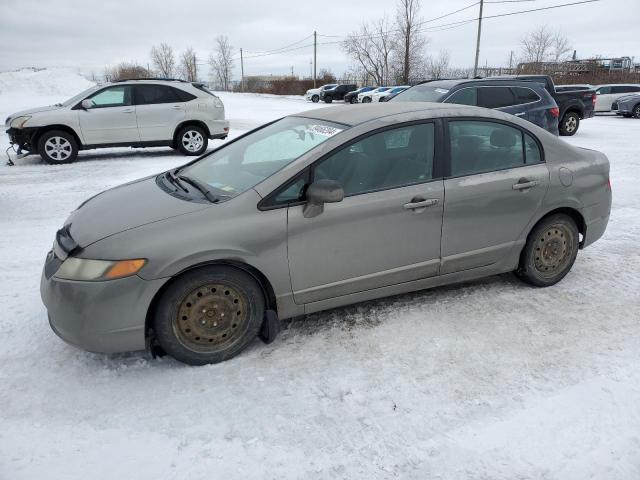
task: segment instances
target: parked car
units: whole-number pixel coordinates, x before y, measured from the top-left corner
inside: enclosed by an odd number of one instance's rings
[[[558,124],[559,110],[554,100],[542,85],[534,82],[505,79],[454,79],[452,80],[440,80],[425,82],[412,87],[388,99],[386,103],[397,102],[413,102],[417,101],[449,103],[477,106],[499,110],[525,119],[558,136]]]
[[[391,89],[391,87],[378,87],[374,89],[367,92],[364,92],[357,95],[358,103],[370,103],[372,100],[372,95],[376,94],[377,93],[386,91]]]
[[[613,102],[618,98],[624,95],[634,93],[640,93],[640,85],[636,84],[608,84],[604,85],[598,85],[595,87],[597,96],[596,100],[595,109],[596,112],[611,112]]]
[[[201,84],[175,80],[140,79],[117,82],[93,87],[60,104],[17,112],[7,118],[5,124],[11,144],[17,146],[19,155],[37,153],[47,162],[53,164],[69,163],[75,160],[79,150],[118,146],[144,147],[153,146],[169,146],[178,150],[185,155],[199,156],[206,151],[209,139],[224,139],[228,136],[229,126],[222,101]]]
[[[321,90],[320,95],[320,99],[327,103],[332,103],[333,100],[342,100],[347,93],[351,92],[357,88],[357,85],[353,84],[344,84],[342,85],[338,85],[332,88]]]
[[[365,93],[371,91],[375,89],[375,87],[367,86],[365,86],[353,91],[347,93],[344,97],[344,102],[353,104],[358,102],[358,94],[363,93]]]
[[[506,78],[536,82],[543,85],[553,98],[559,109],[559,129],[560,135],[567,136],[571,136],[578,132],[580,121],[594,116],[594,108],[596,100],[596,94],[595,89],[580,86],[573,90],[567,89],[557,90],[552,79],[549,75],[520,75],[516,76],[487,77],[490,78]]]
[[[570,84],[568,85],[555,85],[555,88],[556,92],[574,91],[583,90],[595,90],[594,86],[589,84]]]
[[[337,84],[327,84],[318,88],[306,90],[308,91],[305,94],[305,98],[307,101],[311,101],[315,103],[319,102],[320,98],[320,94],[324,89],[328,89],[333,88],[337,86]]]
[[[84,202],[63,224],[46,259],[40,290],[53,330],[69,343],[94,352],[117,352],[149,348],[191,364],[215,363],[236,356],[259,335],[272,341],[278,320],[387,296],[513,271],[524,281],[539,287],[551,286],[568,274],[579,250],[599,239],[607,226],[611,205],[608,159],[601,152],[574,147],[525,120],[499,111],[466,106],[400,102],[318,109],[288,116],[241,136],[189,164],[108,190]]]
[[[374,94],[372,96],[372,102],[384,102],[391,95],[399,94],[401,92],[411,87],[409,86],[395,86],[397,87],[392,87],[388,90]]]
[[[612,109],[616,114],[621,115],[625,117],[629,117],[640,118],[640,93],[638,94],[625,95],[616,99],[612,105]]]

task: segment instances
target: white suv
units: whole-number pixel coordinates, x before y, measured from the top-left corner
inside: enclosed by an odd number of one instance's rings
[[[12,145],[17,147],[19,157],[37,152],[48,163],[56,164],[72,162],[80,149],[88,149],[119,146],[146,147],[151,146],[171,146],[186,155],[200,155],[206,151],[209,139],[226,138],[230,129],[221,100],[201,84],[174,80],[143,79],[123,81],[93,87],[60,104],[18,112],[6,118],[5,127]]]

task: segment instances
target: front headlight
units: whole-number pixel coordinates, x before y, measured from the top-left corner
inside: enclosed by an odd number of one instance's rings
[[[10,127],[15,128],[23,128],[25,124],[31,117],[32,116],[20,116],[11,120],[10,125]]]
[[[62,264],[54,276],[61,279],[83,281],[103,281],[116,279],[134,275],[145,265],[146,260],[142,259],[120,260],[116,261],[85,259],[74,257],[68,257]]]

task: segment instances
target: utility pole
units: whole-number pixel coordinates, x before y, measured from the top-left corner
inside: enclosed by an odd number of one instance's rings
[[[477,75],[479,55],[480,50],[481,30],[482,24],[483,8],[483,4],[484,0],[480,0],[479,15],[478,21],[477,40],[475,59],[474,68],[474,72],[473,76],[476,77]]]
[[[313,68],[313,87],[316,88],[316,70],[317,64],[316,66],[317,52],[317,33],[318,32],[314,31],[314,47]]]
[[[510,51],[509,70],[510,68],[510,71],[513,67],[513,50]]]
[[[241,48],[240,47],[241,66],[241,91],[244,92],[244,74],[243,55],[243,49]]]

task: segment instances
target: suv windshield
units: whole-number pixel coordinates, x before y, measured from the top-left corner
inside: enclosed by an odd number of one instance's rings
[[[102,88],[99,86],[94,86],[72,97],[59,105],[63,106],[65,107],[70,106],[82,100],[91,93],[99,88]]]
[[[223,197],[234,197],[258,184],[315,147],[344,130],[347,126],[319,120],[297,117],[285,117],[215,151],[196,162],[180,170],[180,176],[192,178],[209,187],[212,194]]]
[[[401,92],[388,101],[392,102],[396,101],[407,102],[440,102],[450,90],[438,85],[428,84],[417,85]]]

